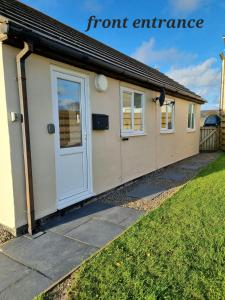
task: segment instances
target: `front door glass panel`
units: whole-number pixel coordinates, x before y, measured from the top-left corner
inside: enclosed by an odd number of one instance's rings
[[[59,114],[59,128],[60,148],[64,148],[77,147],[82,146],[82,126],[81,122],[82,118],[81,106],[80,101],[81,103],[81,87],[80,83],[59,78],[57,80],[58,106]]]

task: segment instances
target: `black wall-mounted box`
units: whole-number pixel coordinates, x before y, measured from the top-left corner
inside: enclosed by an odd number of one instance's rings
[[[109,128],[109,116],[104,114],[92,114],[92,129],[95,130],[108,130]]]

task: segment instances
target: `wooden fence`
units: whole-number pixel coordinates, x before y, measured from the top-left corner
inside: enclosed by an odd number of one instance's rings
[[[200,132],[200,151],[215,151],[219,150],[220,146],[220,128],[214,127],[201,127]]]

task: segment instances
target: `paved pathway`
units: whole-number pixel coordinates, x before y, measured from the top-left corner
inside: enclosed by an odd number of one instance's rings
[[[121,233],[144,213],[144,211],[139,211],[132,208],[121,207],[99,202],[95,202],[66,214],[62,217],[58,217],[48,222],[48,227],[43,228],[44,234],[34,239],[23,236],[10,241],[0,247],[0,300],[30,300],[53,283],[77,266],[83,261]],[[156,178],[165,178],[177,182],[184,180],[185,174],[193,174],[213,160],[218,156],[218,152],[209,154],[201,154],[170,166],[156,174]],[[154,181],[151,186],[140,183],[140,185],[135,184],[133,189],[129,193],[129,197],[134,198],[144,198],[148,197],[149,201],[159,194],[165,191],[165,186],[154,188]]]

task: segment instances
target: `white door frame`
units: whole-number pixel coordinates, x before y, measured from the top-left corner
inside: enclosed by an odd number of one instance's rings
[[[55,164],[56,186],[56,209],[62,209],[71,205],[77,203],[90,197],[94,195],[93,191],[92,160],[92,147],[91,124],[90,100],[89,93],[89,77],[88,75],[73,71],[69,69],[66,69],[53,65],[50,66],[51,76],[52,98],[53,113],[54,125],[57,121],[56,127],[55,125],[57,131],[58,129],[58,105],[56,105],[55,96],[56,95],[54,79],[54,72],[60,73],[66,75],[74,76],[80,78],[84,80],[84,102],[85,110],[84,108],[86,127],[86,133],[87,163],[87,176],[88,190],[86,194],[82,194],[82,196],[76,198],[76,200],[68,201],[60,201],[59,185],[60,184],[59,179],[59,171],[60,173],[59,164],[59,155],[58,138],[58,134],[55,134],[54,138],[55,154]]]

